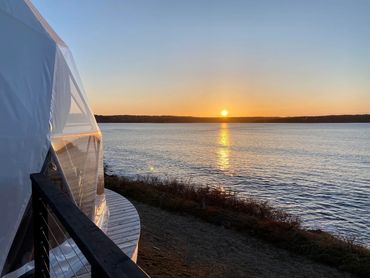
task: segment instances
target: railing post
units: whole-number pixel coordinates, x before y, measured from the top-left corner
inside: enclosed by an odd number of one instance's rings
[[[92,265],[91,265],[91,278],[107,277],[97,268],[99,267]]]
[[[49,267],[49,255],[48,232],[47,222],[48,220],[48,213],[46,207],[41,198],[35,189],[34,190],[35,185],[33,180],[32,185],[32,204],[33,214],[34,246],[34,253],[35,273],[35,277],[50,277]]]

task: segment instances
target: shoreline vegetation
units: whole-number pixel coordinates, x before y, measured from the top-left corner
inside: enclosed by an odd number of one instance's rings
[[[241,199],[232,192],[216,188],[204,187],[175,180],[169,180],[156,177],[138,177],[134,179],[113,175],[105,174],[105,183],[107,188],[115,191],[132,200],[170,212],[182,215],[189,215],[212,224],[236,231],[242,234],[260,239],[276,247],[284,249],[312,260],[350,273],[360,277],[370,277],[370,250],[353,239],[339,237],[320,230],[311,230],[303,228],[300,219],[281,210],[272,207],[266,202],[251,198]]]
[[[370,114],[364,114],[360,115],[338,115],[316,116],[281,117],[202,117],[180,116],[169,116],[165,115],[161,116],[133,115],[95,115],[96,121],[99,123],[221,123],[225,122],[232,123],[370,123]]]

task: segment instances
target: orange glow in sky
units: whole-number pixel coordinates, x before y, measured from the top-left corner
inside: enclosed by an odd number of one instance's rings
[[[208,1],[127,1],[89,1],[89,5],[75,1],[73,10],[69,1],[59,0],[49,1],[33,0],[34,4],[72,50],[94,113],[101,115],[159,115],[220,117],[220,107],[227,107],[233,117],[254,116],[303,116],[345,114],[370,114],[370,69],[368,65],[370,60],[370,22],[368,1],[337,1],[336,6],[330,1],[260,1],[215,1],[210,9]],[[69,15],[72,20],[65,20],[65,14]]]

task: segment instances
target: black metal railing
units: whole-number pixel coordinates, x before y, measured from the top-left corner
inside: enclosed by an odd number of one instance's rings
[[[35,266],[34,271],[35,277],[50,277],[50,265],[49,256],[51,247],[49,238],[50,228],[48,222],[49,216],[54,216],[77,246],[91,266],[91,277],[150,277],[126,255],[122,252],[120,248],[97,227],[68,197],[52,183],[50,179],[42,174],[31,174],[32,186],[32,198],[34,229],[34,260]],[[79,276],[74,273],[72,276]]]

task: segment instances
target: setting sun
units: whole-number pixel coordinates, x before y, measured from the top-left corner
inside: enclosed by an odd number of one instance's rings
[[[220,112],[220,113],[222,117],[227,117],[229,113],[228,110],[224,109]]]

